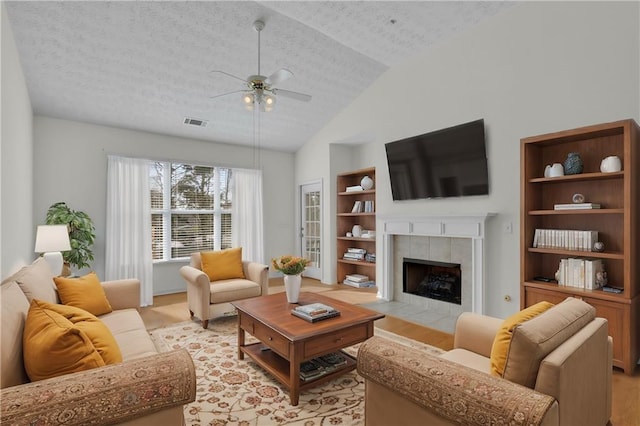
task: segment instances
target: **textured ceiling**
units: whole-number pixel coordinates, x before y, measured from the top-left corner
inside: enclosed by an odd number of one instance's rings
[[[279,96],[274,112],[260,114],[260,147],[294,152],[379,77],[384,71],[446,37],[466,29],[510,6],[504,2],[243,2],[236,1],[182,2],[119,2],[5,1],[35,114],[231,144],[254,145],[254,115],[242,106],[239,93],[212,99],[216,95],[244,88],[242,81],[211,71],[220,70],[244,78],[258,71],[257,34],[251,25],[260,18],[267,24],[261,35],[261,74],[268,75],[280,68],[292,70],[294,77],[277,85],[283,89],[309,94],[314,98],[307,103]],[[182,124],[185,117],[208,120],[208,125],[203,128]]]

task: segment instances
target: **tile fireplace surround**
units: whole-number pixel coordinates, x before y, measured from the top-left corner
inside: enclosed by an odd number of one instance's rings
[[[378,273],[378,298],[388,301],[398,301],[422,307],[439,313],[456,317],[464,311],[484,312],[484,254],[485,222],[493,213],[472,215],[455,215],[389,216],[379,216],[376,228],[382,231],[382,256],[377,256],[380,263]],[[461,265],[462,273],[462,305],[458,305],[402,292],[402,258],[414,258],[442,262],[456,263]]]

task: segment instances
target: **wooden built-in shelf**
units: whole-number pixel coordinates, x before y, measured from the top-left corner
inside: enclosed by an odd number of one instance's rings
[[[359,274],[368,276],[371,280],[376,281],[376,270],[374,262],[341,259],[343,255],[349,248],[365,249],[367,253],[376,253],[376,238],[346,237],[347,233],[351,233],[354,225],[360,225],[363,230],[375,231],[376,227],[376,188],[375,168],[372,167],[339,174],[336,179],[337,185],[336,238],[337,266],[337,282],[342,284],[347,274]],[[364,176],[369,176],[374,182],[374,187],[368,190],[356,191],[344,191],[347,187],[360,185]],[[361,201],[364,206],[366,200],[373,202],[374,212],[362,212],[352,213],[353,206],[356,201]]]
[[[634,120],[612,122],[521,139],[521,241],[521,307],[524,308],[543,300],[558,304],[570,296],[580,298],[595,307],[596,315],[608,319],[609,334],[613,337],[613,365],[632,375],[640,355],[640,267],[639,263],[640,195],[640,129]],[[622,293],[612,293],[597,289],[591,290],[536,280],[532,277],[553,277],[558,269],[560,261],[567,258],[602,259],[608,276],[608,286],[622,288]],[[598,241],[603,243],[606,251],[600,252],[532,247],[536,229],[598,231]],[[546,165],[563,162],[572,152],[578,153],[583,161],[583,173],[548,178],[543,176]],[[587,202],[601,204],[602,209],[553,210],[555,204],[569,204],[576,193],[583,194]],[[621,159],[622,171],[606,173],[600,171],[601,161],[608,156],[617,156]]]

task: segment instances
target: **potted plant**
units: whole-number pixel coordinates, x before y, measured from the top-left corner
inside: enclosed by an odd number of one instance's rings
[[[80,269],[90,266],[89,262],[94,260],[92,249],[95,238],[95,228],[91,219],[85,212],[77,211],[70,208],[63,202],[57,202],[50,206],[46,215],[46,223],[50,225],[61,224],[67,225],[70,239],[71,250],[63,252],[63,258],[66,264],[73,265]]]

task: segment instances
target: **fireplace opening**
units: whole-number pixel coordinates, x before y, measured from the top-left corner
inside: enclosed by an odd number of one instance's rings
[[[403,292],[419,296],[461,305],[461,264],[438,262],[420,259],[403,258]]]

